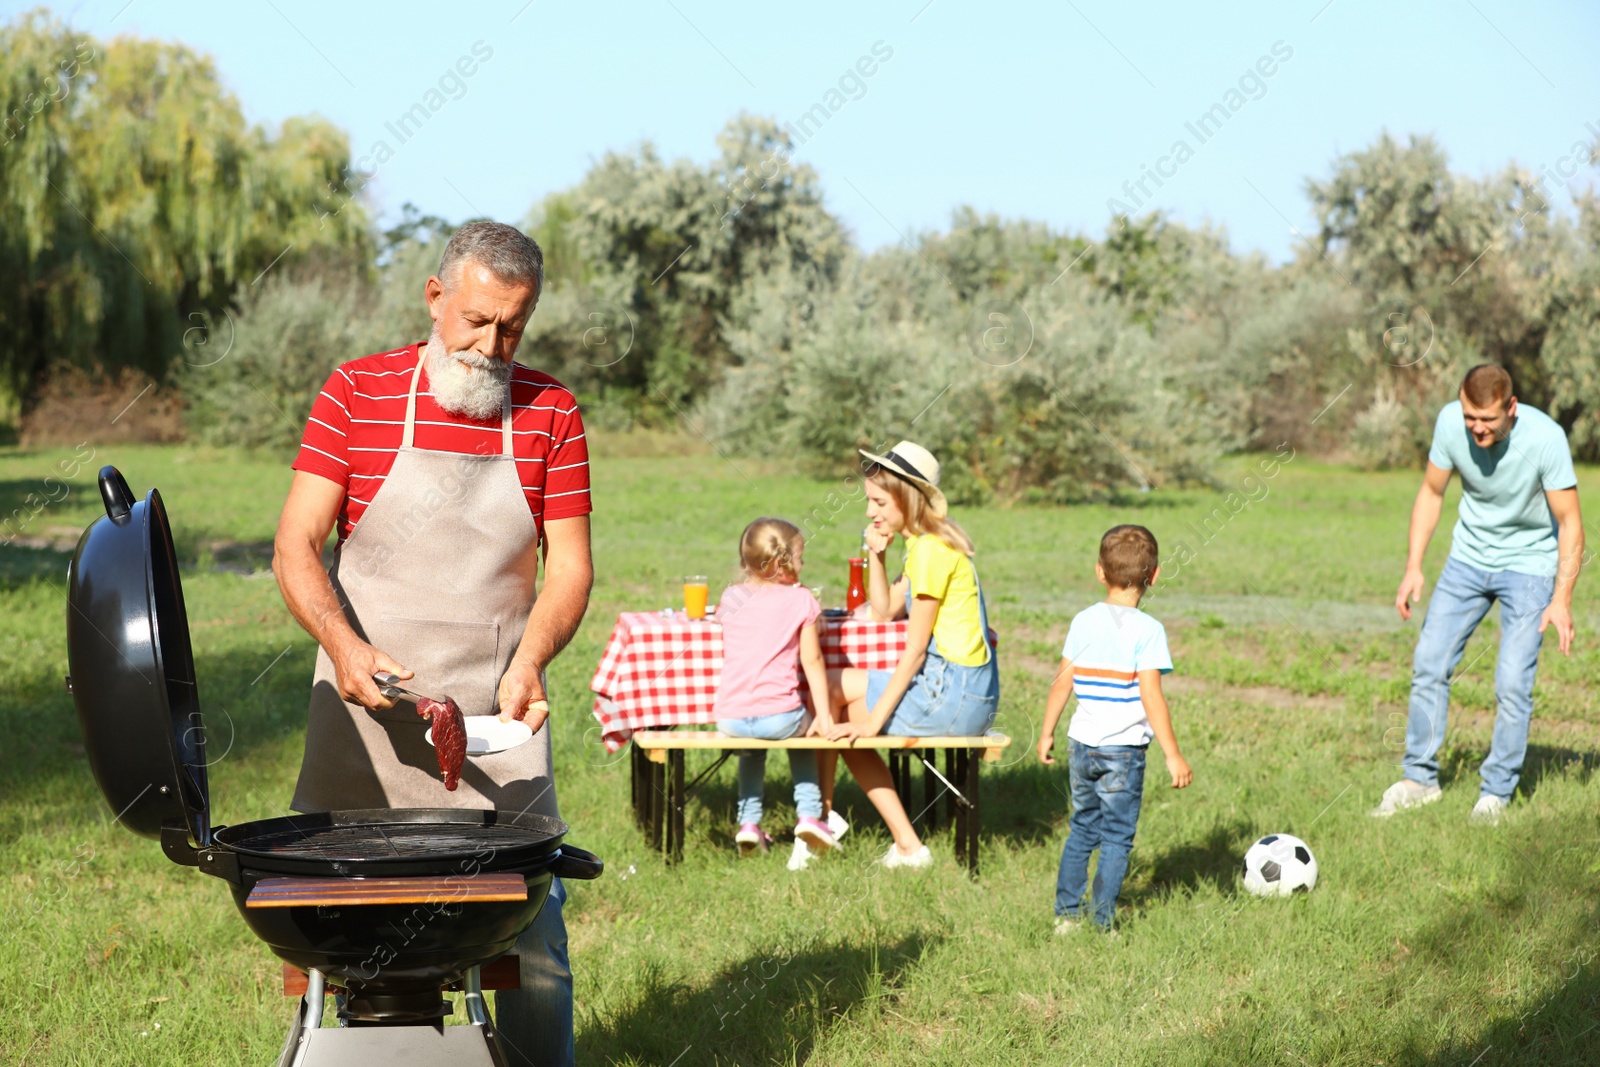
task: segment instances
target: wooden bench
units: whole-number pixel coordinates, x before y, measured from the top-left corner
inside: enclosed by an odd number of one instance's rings
[[[875,750],[886,754],[894,787],[914,823],[920,819],[928,829],[938,829],[940,798],[944,799],[945,816],[954,824],[956,858],[974,878],[978,875],[979,793],[979,763],[999,761],[1012,739],[996,732],[977,737],[914,737],[884,736],[838,741],[812,736],[773,741],[727,736],[718,731],[692,730],[641,730],[632,735],[633,747],[631,795],[635,819],[654,847],[664,850],[670,863],[680,861],[684,842],[684,814],[689,795],[735,752],[754,749]],[[720,757],[692,781],[685,784],[685,752],[690,749],[720,751]],[[925,766],[922,805],[913,804],[912,759],[916,756]],[[945,754],[943,774],[934,766],[941,750]]]

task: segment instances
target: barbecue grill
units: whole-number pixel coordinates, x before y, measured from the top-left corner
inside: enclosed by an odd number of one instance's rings
[[[563,843],[567,825],[543,814],[445,808],[334,811],[220,826],[211,823],[205,737],[183,597],[169,521],[158,490],[137,501],[119,471],[108,465],[98,478],[107,516],[95,520],[80,538],[68,574],[68,676],[92,773],[122,826],[159,841],[168,858],[226,881],[241,917],[277,956],[308,974],[307,985],[279,1060],[280,1067],[377,1062],[464,1067],[504,1064],[482,996],[480,968],[506,953],[543,907],[554,878],[593,879],[604,870],[596,856]],[[446,986],[464,989],[470,1026],[444,1027]],[[338,987],[346,992],[338,1028],[323,1028],[324,995]]]

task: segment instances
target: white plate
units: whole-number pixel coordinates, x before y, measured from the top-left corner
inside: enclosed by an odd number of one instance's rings
[[[532,738],[532,730],[524,721],[503,722],[495,715],[464,716],[467,736],[467,756],[483,755],[507,750],[522,744]],[[425,740],[432,746],[432,726],[425,730]]]

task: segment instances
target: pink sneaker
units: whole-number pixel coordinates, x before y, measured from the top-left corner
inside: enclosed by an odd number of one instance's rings
[[[826,824],[814,818],[801,817],[795,831],[796,838],[804,841],[814,851],[836,848],[838,844],[837,839]]]
[[[757,851],[766,852],[773,839],[762,830],[757,823],[744,823],[734,837],[741,857],[746,857]]]

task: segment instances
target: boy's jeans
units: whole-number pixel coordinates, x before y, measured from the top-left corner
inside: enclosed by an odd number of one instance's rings
[[[1091,900],[1093,920],[1102,927],[1111,926],[1116,900],[1125,876],[1140,810],[1147,752],[1147,746],[1089,746],[1069,740],[1069,764],[1072,808],[1069,833],[1060,862],[1055,909],[1057,916],[1080,918],[1087,886],[1089,856],[1097,847],[1100,851]]]
[[[1446,729],[1451,677],[1462,658],[1467,641],[1497,598],[1501,603],[1501,633],[1495,675],[1497,711],[1489,755],[1480,768],[1482,794],[1509,800],[1516,788],[1526,752],[1537,663],[1543,638],[1538,629],[1542,613],[1552,600],[1555,579],[1510,571],[1483,572],[1450,556],[1442,570],[1431,597],[1415,651],[1403,777],[1427,786],[1438,782],[1438,754]]]

